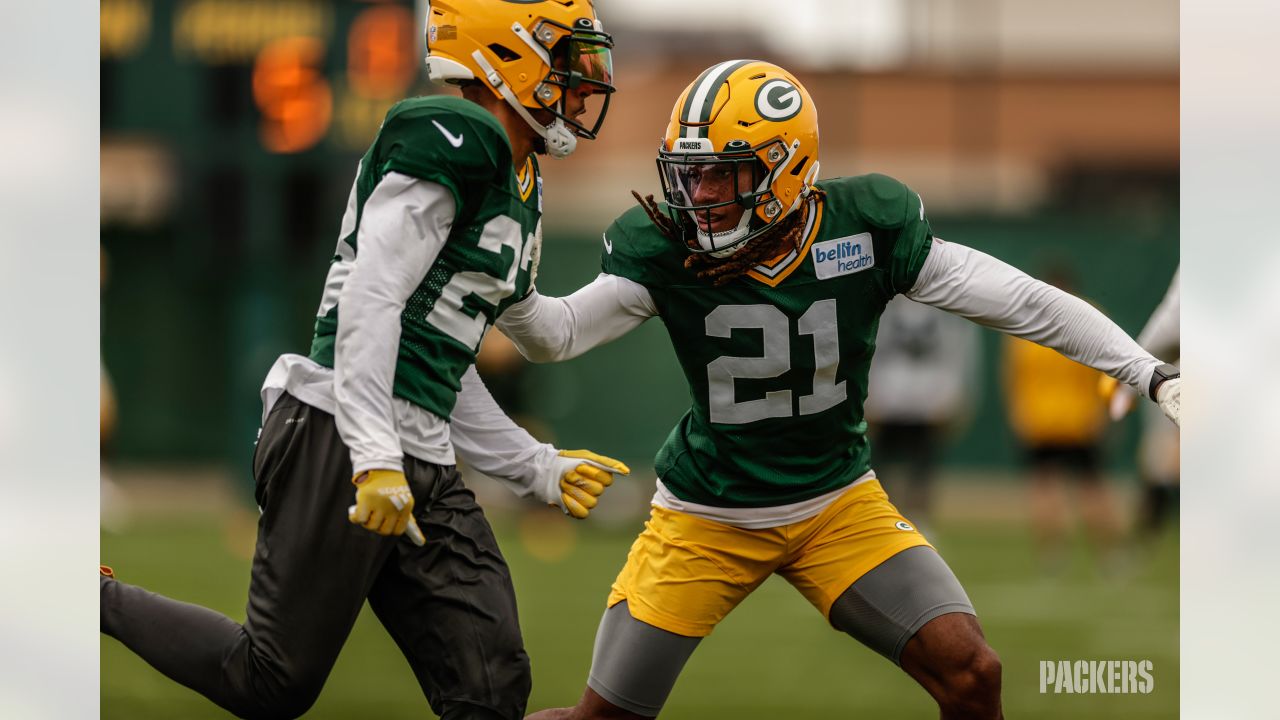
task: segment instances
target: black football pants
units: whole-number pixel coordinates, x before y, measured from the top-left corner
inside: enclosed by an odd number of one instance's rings
[[[350,460],[332,416],[284,394],[269,414],[253,460],[257,501],[262,508],[244,626],[205,608],[173,600],[115,580],[101,580],[101,627],[164,674],[243,718],[294,718],[304,713],[316,699],[366,599],[410,664],[433,710],[444,718],[522,718],[531,684],[529,662],[522,643],[510,574],[485,517],[453,466],[443,467],[405,457],[405,471],[415,499],[414,514],[427,539],[420,549],[404,538],[384,538],[347,521],[347,508],[354,502]],[[374,675],[365,677],[371,710],[381,693],[399,693]]]

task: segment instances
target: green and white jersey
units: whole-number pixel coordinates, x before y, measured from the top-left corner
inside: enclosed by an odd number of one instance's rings
[[[684,503],[723,508],[774,507],[804,502],[846,487],[870,470],[870,453],[863,411],[879,318],[890,298],[912,288],[930,250],[932,233],[919,196],[901,183],[879,174],[819,181],[825,201],[810,200],[805,240],[799,249],[770,266],[761,266],[719,288],[683,268],[689,251],[662,235],[639,207],[624,214],[606,231],[602,271],[639,283],[647,290],[668,332],[690,389],[692,405],[657,454],[656,471],[667,490]]]
[[[399,469],[404,452],[443,465],[454,461],[448,421],[484,334],[495,318],[530,289],[541,238],[541,181],[532,156],[518,173],[513,170],[511,146],[503,128],[490,113],[462,98],[439,96],[404,100],[391,108],[374,142],[360,162],[324,288],[309,357],[283,355],[264,382],[264,414],[282,390],[335,415],[340,435],[351,451],[355,471],[377,467]]]
[[[407,99],[393,106],[373,144],[362,159],[317,320],[309,358],[324,366],[333,367],[343,274],[360,256],[357,232],[366,200],[387,173],[394,172],[442,185],[453,194],[456,213],[447,241],[403,311],[393,394],[447,420],[454,405],[462,374],[473,362],[484,333],[506,307],[526,293],[531,283],[532,256],[540,238],[541,182],[532,155],[522,177],[513,172],[511,150],[505,132],[492,115],[470,102],[450,95]]]

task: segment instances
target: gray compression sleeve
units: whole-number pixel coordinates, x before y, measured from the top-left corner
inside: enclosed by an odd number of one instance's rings
[[[607,701],[620,708],[647,717],[655,717],[659,714],[683,667],[702,638],[678,635],[642,622],[631,616],[625,600],[606,610],[597,632],[588,686]]]
[[[852,584],[832,605],[829,615],[831,625],[898,664],[903,650],[909,640],[930,620],[944,614],[956,612],[976,615],[967,595],[951,570],[933,548],[919,545],[900,552],[874,568]]]

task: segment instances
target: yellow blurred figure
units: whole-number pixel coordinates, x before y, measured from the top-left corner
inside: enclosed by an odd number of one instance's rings
[[[1065,569],[1069,525],[1066,480],[1072,480],[1077,489],[1081,514],[1093,547],[1109,562],[1113,559],[1119,537],[1118,517],[1109,492],[1102,480],[1100,446],[1107,421],[1107,399],[1099,394],[1101,373],[1040,345],[1009,337],[1004,347],[1004,389],[1009,422],[1022,447],[1031,477],[1031,510],[1038,549],[1046,569],[1053,573]]]
[[[1021,442],[1029,446],[1093,444],[1100,438],[1106,419],[1106,403],[1098,394],[1099,379],[1107,376],[1095,370],[1066,358],[1055,351],[1028,341],[1009,337],[1005,349],[1005,385],[1009,417],[1015,433]]]

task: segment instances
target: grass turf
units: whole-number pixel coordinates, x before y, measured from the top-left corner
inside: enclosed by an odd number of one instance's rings
[[[931,538],[959,576],[979,612],[989,641],[1004,661],[1003,696],[1007,716],[1044,718],[1176,718],[1178,701],[1178,537],[1171,531],[1141,553],[1116,577],[1106,578],[1091,566],[1084,547],[1075,547],[1068,567],[1051,579],[1038,572],[1027,527],[1006,523],[956,523],[938,528]],[[774,577],[725,620],[691,658],[663,713],[663,718],[805,718],[856,717],[935,718],[937,709],[925,692],[889,662],[833,630],[786,582]],[[580,695],[589,665],[594,632],[609,585],[639,527],[609,530],[536,513],[494,522],[515,579],[523,627],[535,677],[529,710],[571,704]],[[102,534],[102,556],[122,579],[175,598],[202,604],[242,621],[250,566],[243,554],[249,528],[227,529],[225,518],[195,514],[178,522],[138,521],[124,534]],[[366,607],[309,718],[432,717],[410,671],[393,644]],[[229,718],[208,701],[157,673],[117,642],[104,636],[101,643],[102,718]],[[1039,693],[1039,660],[1147,659],[1153,661],[1154,691],[1142,695],[1073,695]]]

